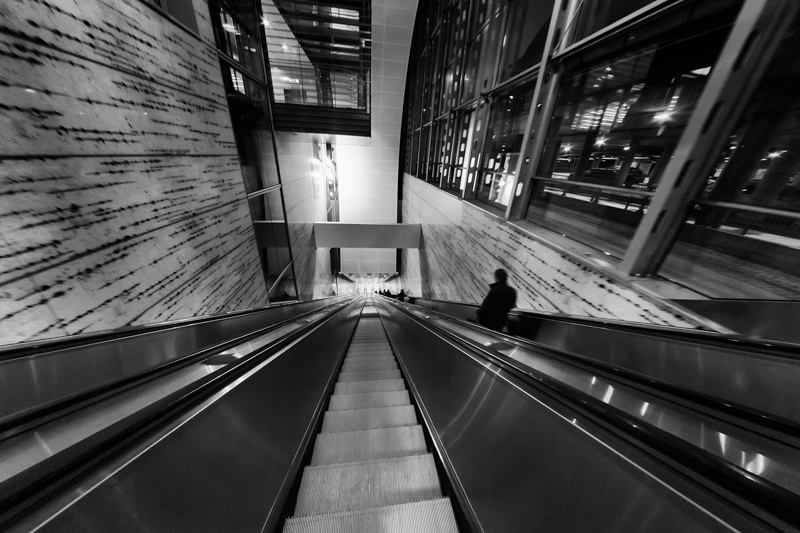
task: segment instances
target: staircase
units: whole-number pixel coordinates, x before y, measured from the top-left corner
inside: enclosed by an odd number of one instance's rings
[[[304,470],[294,515],[286,521],[283,532],[288,533],[345,532],[458,532],[449,498],[443,497],[432,454],[427,451],[422,427],[418,421],[389,343],[374,307],[368,304],[365,308],[349,347],[323,422],[322,429],[316,440],[310,465]]]

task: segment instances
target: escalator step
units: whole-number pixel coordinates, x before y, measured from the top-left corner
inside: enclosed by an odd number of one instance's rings
[[[398,369],[397,363],[393,357],[381,357],[379,358],[363,358],[363,361],[357,359],[345,361],[342,367],[342,372],[356,372],[371,371],[394,370]]]
[[[427,450],[421,425],[412,426],[385,428],[349,432],[321,434],[317,437],[311,462],[311,466],[360,462],[373,460],[425,454]]]
[[[410,400],[408,392],[404,390],[402,391],[396,391],[376,392],[335,395],[331,396],[329,407],[329,411],[337,411],[363,409],[397,406],[410,405]]]
[[[418,423],[414,407],[410,406],[389,407],[330,412],[325,413],[321,433],[330,433],[371,429],[414,425]]]
[[[380,350],[373,350],[361,352],[352,352],[348,351],[346,356],[348,360],[352,360],[365,359],[377,357],[394,357],[393,352],[389,349],[382,349]]]
[[[457,533],[457,528],[451,504],[448,498],[444,498],[397,505],[386,506],[354,511],[349,511],[287,519],[283,533],[339,533],[362,532],[401,533],[411,532],[418,533]]]
[[[438,498],[442,496],[432,454],[422,455],[341,465],[311,466],[304,470],[294,515],[299,516],[398,504]]]
[[[357,382],[337,383],[335,384],[334,394],[347,394],[371,392],[376,392],[406,390],[406,386],[404,380],[400,379],[394,379],[392,380],[356,381]]]
[[[387,371],[378,371],[356,372],[341,372],[338,377],[338,382],[367,381],[389,379],[397,379],[401,378],[400,370],[389,370]]]

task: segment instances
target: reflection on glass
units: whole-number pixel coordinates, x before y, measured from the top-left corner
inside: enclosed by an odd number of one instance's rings
[[[577,19],[577,24],[573,40],[578,41],[594,33],[636,11],[652,3],[654,0],[583,0],[580,4]]]
[[[503,81],[541,62],[548,31],[553,4],[552,0],[511,1],[505,42],[502,52],[501,69],[498,80]]]
[[[267,92],[265,87],[249,78],[246,74],[221,63],[226,89],[230,114],[246,191],[252,193],[279,183]]]
[[[255,12],[252,5],[247,4],[244,9],[233,11],[227,7],[214,2],[211,7],[216,11],[217,17],[213,24],[218,48],[225,54],[237,62],[246,70],[260,80],[264,80],[263,64],[261,56],[261,46],[259,42],[259,35],[258,22],[255,18]]]
[[[476,198],[507,206],[512,196],[515,174],[530,108],[534,84],[528,84],[516,90],[511,94],[500,95],[492,104],[484,152],[481,162],[483,171]]]
[[[261,0],[264,19],[262,23],[266,39],[274,101],[279,104],[289,104],[370,110],[370,87],[371,21],[367,9],[358,2],[346,7],[323,3],[288,2],[277,0]]]
[[[743,297],[771,299],[796,299],[800,297],[800,33],[794,31],[782,44],[759,88],[746,106],[731,137],[724,147],[703,189],[696,209],[691,213],[662,269],[663,275],[675,278],[712,297]]]
[[[665,167],[687,124],[729,32],[732,19],[715,12],[702,12],[693,20],[694,12],[688,8],[650,23],[647,27],[632,30],[620,43],[633,41],[632,45],[618,44],[618,51],[606,51],[605,59],[591,61],[587,53],[573,57],[567,65],[534,188],[528,218],[605,250],[609,248],[617,255],[623,252],[646,210],[651,193],[657,186]],[[575,186],[575,181],[586,185]]]

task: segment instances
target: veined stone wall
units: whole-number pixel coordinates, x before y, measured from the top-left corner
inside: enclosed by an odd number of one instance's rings
[[[204,0],[195,0],[200,39],[138,0],[3,0],[0,4],[0,252],[0,345],[203,315],[265,305],[266,290],[254,238],[210,24],[208,8]]]
[[[673,308],[636,290],[630,286],[541,242],[522,230],[483,210],[405,173],[403,185],[402,216],[403,223],[418,223],[422,225],[422,248],[403,250],[400,285],[413,296],[479,304],[487,292],[496,268],[505,268],[509,275],[509,284],[517,289],[517,308],[692,328],[698,324]]]

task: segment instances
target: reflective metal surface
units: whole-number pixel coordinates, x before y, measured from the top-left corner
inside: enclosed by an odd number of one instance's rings
[[[600,320],[565,320],[532,314],[518,313],[520,321],[518,335],[548,347],[634,373],[649,379],[735,405],[795,424],[800,423],[800,359],[785,354],[786,350],[771,352],[748,347],[737,348],[734,342],[727,342],[727,346],[704,340],[706,334],[696,335],[697,341],[692,340],[693,336],[684,334],[684,340],[672,337],[668,328],[628,327],[625,331],[614,325],[604,326]],[[416,299],[415,304],[462,319],[473,319],[475,306],[465,304]]]
[[[550,356],[545,352],[499,340],[493,333],[481,328],[470,327],[458,321],[432,315],[412,306],[397,304],[418,317],[520,363],[524,371],[530,370],[533,376],[543,376],[556,381],[581,394],[591,397],[628,416],[685,442],[737,467],[776,484],[796,494],[800,494],[800,450],[792,446],[783,444],[712,417],[682,407],[663,398],[575,366]]]
[[[10,438],[0,441],[0,486],[26,470],[52,458],[84,440],[94,436],[151,405],[227,366],[309,325],[320,321],[346,303],[340,303],[297,320],[275,328],[266,333],[152,380],[142,385],[110,397],[102,401]]]
[[[257,331],[342,300],[332,298],[323,300],[271,307],[259,311],[188,322],[183,321],[166,328],[133,330],[123,337],[74,346],[69,338],[63,340],[71,346],[59,350],[59,343],[46,343],[47,351],[31,354],[28,347],[3,352],[0,362],[0,426],[20,417],[56,404],[70,398],[134,377],[191,354]],[[18,351],[27,354],[18,358],[14,356]]]
[[[361,302],[357,302],[307,336],[261,364],[185,415],[173,426],[137,446],[66,495],[47,505],[38,513],[13,526],[10,531],[210,531],[260,531],[280,514],[288,483],[292,482],[292,468],[315,414],[324,402],[336,370],[361,309]]]
[[[484,531],[601,531],[608,532],[653,531],[769,531],[765,524],[709,491],[698,490],[698,486],[595,424],[579,411],[574,411],[520,381],[502,367],[460,351],[448,341],[418,325],[401,311],[384,303],[378,306],[388,334],[401,360],[440,439]]]

